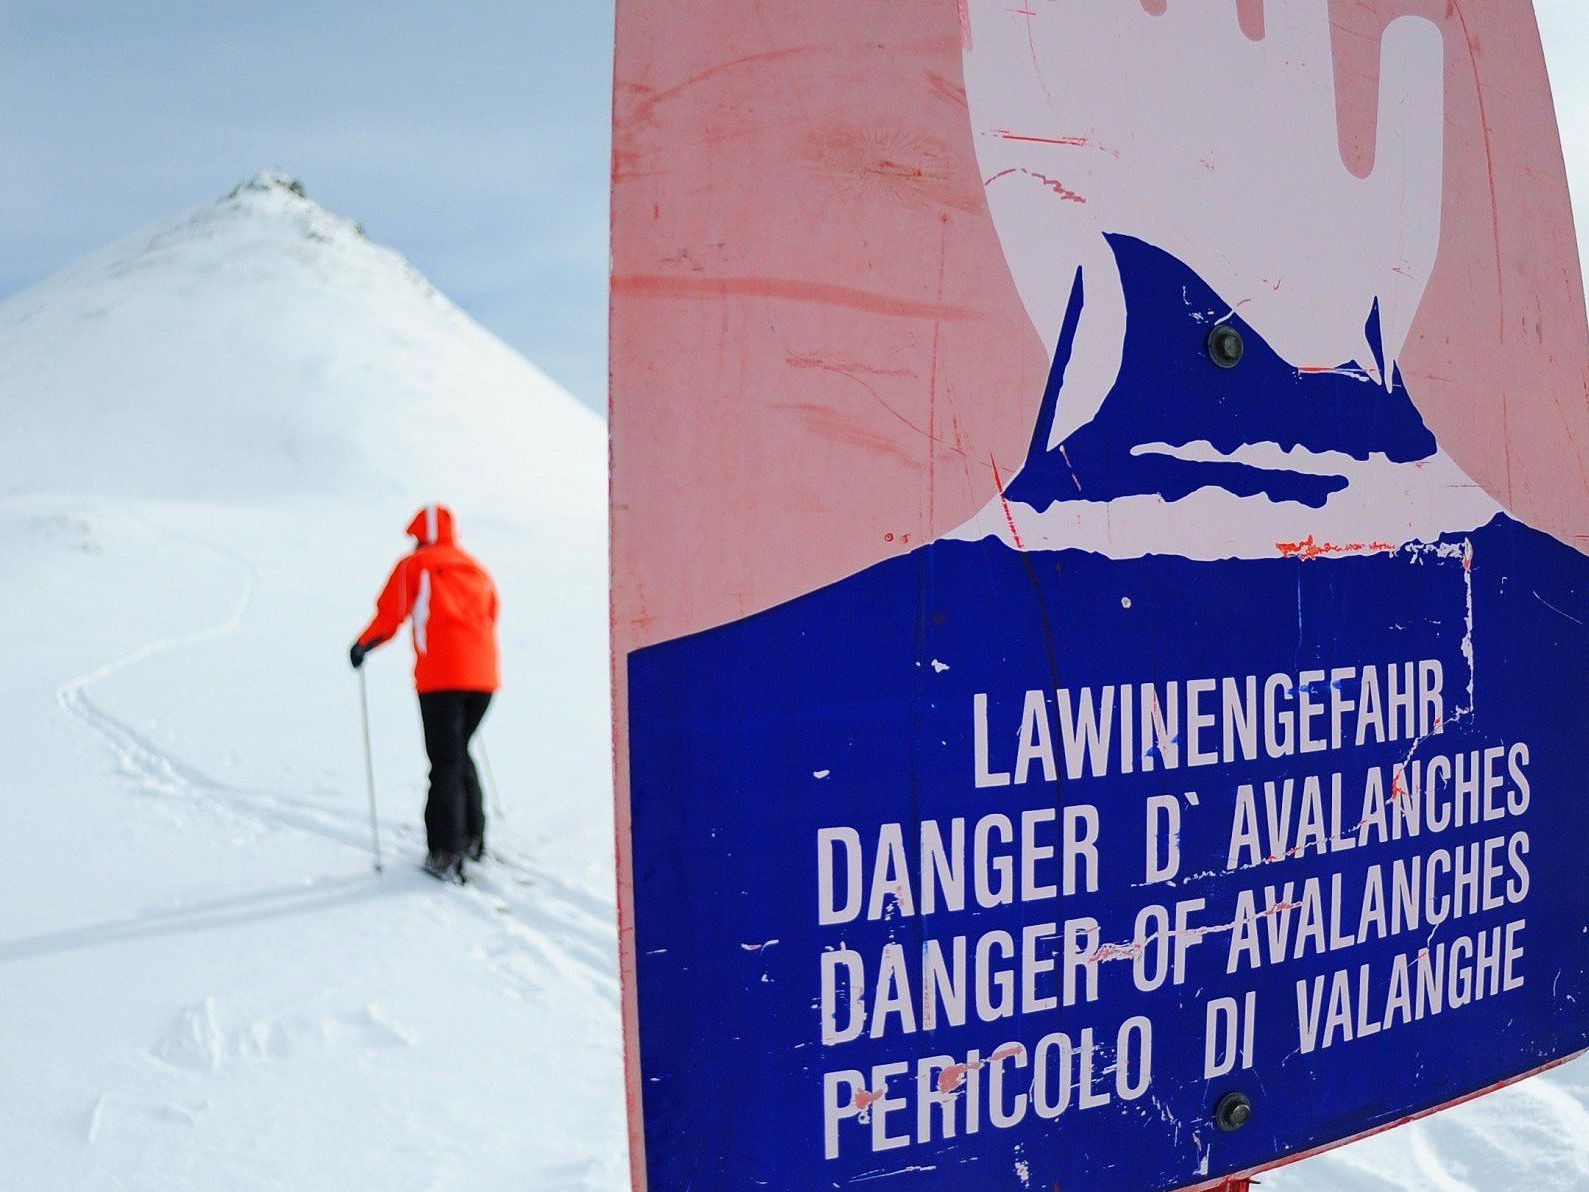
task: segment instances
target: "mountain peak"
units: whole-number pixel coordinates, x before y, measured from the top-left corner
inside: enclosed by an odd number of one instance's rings
[[[193,221],[202,224],[241,214],[296,221],[301,232],[312,239],[333,240],[348,235],[361,240],[366,238],[362,224],[342,217],[309,197],[301,180],[280,170],[268,169],[239,184],[211,205],[199,208],[191,217]]]
[[[447,300],[401,253],[365,238],[359,226],[312,201],[295,178],[268,170],[219,199],[102,249],[0,304],[0,404],[11,432],[0,443],[0,492],[117,492],[164,498],[251,501],[286,492],[344,492],[522,495],[530,474],[541,499],[556,503],[558,486],[599,502],[600,419]]]
[[[224,198],[229,199],[236,199],[245,192],[268,193],[274,191],[285,191],[300,198],[308,200],[302,181],[279,170],[269,169],[261,171],[248,180],[233,188]]]

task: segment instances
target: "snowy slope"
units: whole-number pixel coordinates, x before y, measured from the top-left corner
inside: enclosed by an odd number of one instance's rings
[[[439,296],[406,262],[268,175],[228,198],[110,248],[1,305],[0,597],[8,611],[0,820],[8,828],[0,927],[0,1187],[39,1189],[617,1188],[625,1170],[611,895],[606,663],[604,431],[599,419]],[[515,864],[488,866],[474,889],[445,889],[416,873],[425,770],[403,641],[367,664],[388,873],[371,873],[355,681],[345,656],[422,500],[452,503],[464,542],[494,569],[502,592],[505,687],[482,730],[500,801],[492,836]]]

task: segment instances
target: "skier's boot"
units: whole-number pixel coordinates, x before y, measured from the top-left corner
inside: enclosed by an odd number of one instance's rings
[[[427,856],[423,866],[425,872],[439,880],[456,884],[462,884],[466,881],[463,870],[464,854],[460,852],[442,851],[431,851]]]
[[[469,839],[466,850],[467,859],[471,862],[478,863],[482,861],[485,855],[483,836],[477,835]]]

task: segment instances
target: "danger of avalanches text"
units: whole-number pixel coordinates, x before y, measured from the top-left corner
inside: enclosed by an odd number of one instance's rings
[[[1523,905],[1530,889],[1528,833],[1518,822],[1530,807],[1529,748],[1525,741],[1447,753],[1423,748],[1448,726],[1443,665],[1431,659],[1287,674],[1025,692],[1019,723],[993,724],[986,693],[971,700],[974,784],[983,790],[1118,774],[1149,774],[1403,742],[1389,764],[1240,784],[1229,803],[1202,802],[1192,789],[1146,797],[1141,858],[1106,875],[1098,807],[1067,798],[1063,806],[869,827],[829,826],[817,832],[817,916],[834,940],[820,955],[820,1037],[827,1048],[1097,1004],[1105,968],[1143,994],[1182,987],[1198,950],[1221,947],[1227,977],[1342,953],[1369,941],[1409,938],[1390,962],[1349,964],[1295,980],[1296,1051],[1306,1056],[1517,990],[1523,985]],[[1114,1025],[1091,1026],[858,1068],[827,1065],[822,1088],[825,1155],[880,1152],[1138,1100],[1153,1086],[1155,1023],[1140,1013]],[[886,945],[866,955],[844,943],[845,925],[1031,906],[1098,891],[1106,876],[1141,889],[1147,899],[1179,878],[1251,871],[1294,858],[1330,855],[1414,837],[1429,842],[1353,873],[1252,883],[1216,909],[1197,897],[1149,901],[1138,910],[1129,936],[1086,915]],[[1252,1067],[1259,1010],[1256,990],[1204,1003],[1203,1080]],[[1232,808],[1222,869],[1183,875],[1180,833],[1200,806]],[[1499,911],[1505,921],[1480,929],[1435,929]],[[1479,838],[1443,845],[1439,838],[1461,828]],[[995,741],[1015,741],[1013,753],[1000,757]]]

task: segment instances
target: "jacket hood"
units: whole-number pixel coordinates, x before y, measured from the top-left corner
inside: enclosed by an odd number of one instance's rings
[[[455,543],[454,519],[450,510],[443,505],[432,503],[419,510],[407,526],[406,533],[417,540],[419,545],[444,544],[450,545]]]

